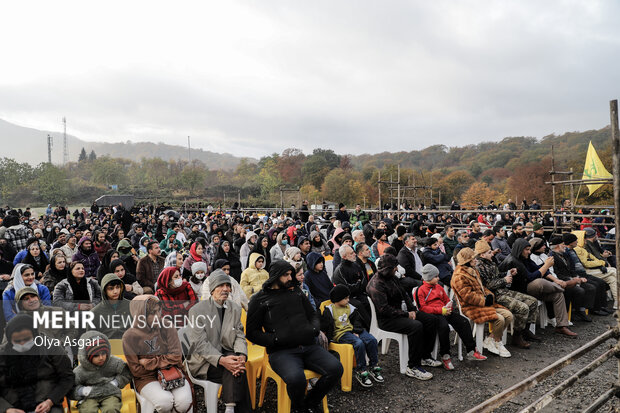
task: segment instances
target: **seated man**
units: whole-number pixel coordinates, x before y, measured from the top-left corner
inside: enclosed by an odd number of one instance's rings
[[[263,288],[251,298],[249,305],[246,330],[248,339],[254,343],[266,347],[271,367],[286,383],[292,412],[318,412],[320,402],[328,392],[340,379],[343,373],[343,368],[339,361],[322,347],[315,343],[320,331],[320,317],[298,285],[297,279],[293,277],[295,270],[287,261],[275,260],[269,267],[270,278],[263,284]],[[306,381],[304,369],[308,369],[320,374],[320,378],[306,395]]]
[[[404,291],[395,275],[398,261],[393,255],[385,254],[380,260],[378,272],[368,283],[367,292],[375,307],[378,325],[381,329],[407,335],[409,357],[406,375],[420,380],[429,380],[434,376],[425,370],[423,366],[439,367],[442,363],[431,358],[430,353],[435,341],[438,323],[436,319],[430,315],[420,311],[414,306],[411,295]]]
[[[559,285],[547,279],[550,273],[549,270],[553,265],[554,261],[552,257],[547,258],[544,264],[540,267],[530,259],[531,249],[530,243],[521,237],[515,241],[512,248],[511,255],[505,259],[499,267],[499,271],[507,271],[513,268],[517,269],[516,273],[513,277],[511,289],[530,295],[540,300],[552,302],[554,311],[556,318],[556,332],[572,338],[576,338],[577,334],[568,329],[568,321],[567,310],[564,298],[564,289]]]
[[[590,236],[589,240],[592,241],[596,236],[596,232],[591,228],[586,228],[586,231],[574,231],[573,234],[577,236],[578,241],[577,245],[574,249],[582,264],[585,268],[587,274],[600,278],[608,284],[614,300],[613,307],[616,310],[618,305],[617,288],[616,269],[610,266],[608,262],[602,257],[600,259],[586,249],[586,237]]]
[[[209,277],[210,281],[209,285],[211,296],[191,308],[188,315],[190,320],[194,320],[189,329],[189,335],[188,368],[195,377],[222,384],[222,399],[226,405],[226,413],[241,412],[250,412],[249,396],[245,371],[245,364],[247,357],[247,345],[240,319],[242,308],[233,301],[226,301],[231,291],[231,284],[230,277],[220,269],[213,272]]]

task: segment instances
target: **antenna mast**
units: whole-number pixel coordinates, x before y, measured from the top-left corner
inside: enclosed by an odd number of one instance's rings
[[[52,163],[52,151],[53,139],[49,133],[47,136],[48,154],[48,161],[51,166]]]
[[[190,140],[190,136],[187,137],[188,141],[188,164],[191,163],[191,153]]]
[[[62,120],[64,126],[63,141],[63,165],[65,165],[68,161],[68,146],[66,130],[66,117],[63,117]]]

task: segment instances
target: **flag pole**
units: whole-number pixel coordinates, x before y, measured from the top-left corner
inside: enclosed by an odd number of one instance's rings
[[[582,185],[583,184],[579,184],[578,190],[577,193],[575,200],[575,204],[573,205],[577,205],[577,203],[580,192]]]

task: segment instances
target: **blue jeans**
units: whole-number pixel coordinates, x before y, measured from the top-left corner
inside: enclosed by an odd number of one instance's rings
[[[353,332],[347,332],[343,334],[337,342],[337,343],[352,344],[355,352],[357,367],[358,370],[366,370],[366,355],[368,356],[370,363],[370,367],[376,366],[378,362],[378,344],[376,338],[365,330],[363,330],[358,337]]]
[[[323,348],[317,345],[301,346],[290,349],[280,350],[269,354],[269,362],[272,368],[283,380],[287,385],[287,392],[291,401],[292,410],[301,410],[306,406],[313,406],[319,403],[329,391],[340,379],[343,373],[343,368],[339,360]],[[320,378],[307,395],[305,395],[307,384],[304,372],[304,368],[320,374]]]

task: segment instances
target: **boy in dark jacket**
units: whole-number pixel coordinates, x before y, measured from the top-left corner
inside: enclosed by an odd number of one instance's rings
[[[325,269],[325,262],[324,258],[321,254],[314,252],[310,252],[306,258],[308,269],[304,274],[305,279],[305,283],[313,296],[316,304],[319,305],[320,303],[329,299],[329,293],[333,286],[333,284],[328,275]]]
[[[356,308],[349,303],[349,289],[344,285],[337,285],[331,290],[330,295],[331,304],[326,306],[321,319],[321,328],[330,340],[336,343],[349,344],[353,346],[357,363],[355,377],[363,387],[369,387],[373,385],[371,378],[380,383],[384,381],[381,372],[382,368],[378,366],[378,346],[376,338],[366,331],[361,324]],[[367,368],[366,356],[368,356],[370,364]]]

